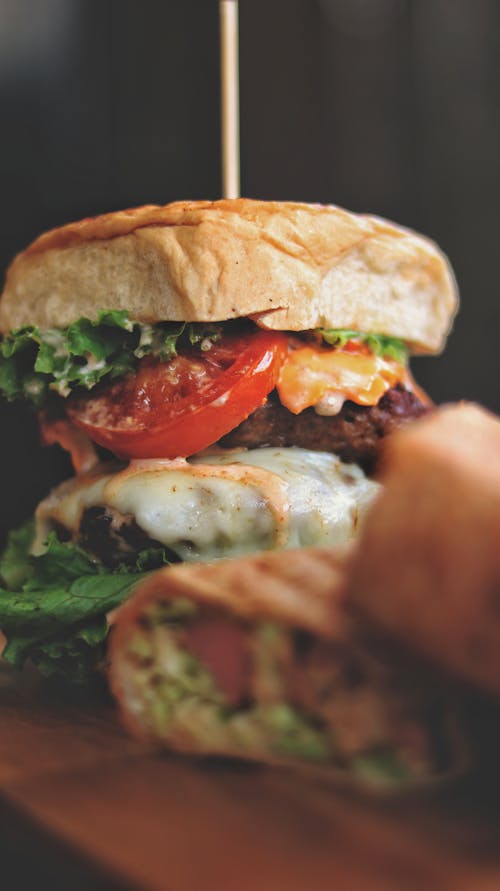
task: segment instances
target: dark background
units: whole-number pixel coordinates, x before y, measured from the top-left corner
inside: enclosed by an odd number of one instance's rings
[[[500,155],[500,4],[495,0],[240,0],[242,193],[250,197],[329,202],[382,215],[425,232],[438,241],[453,261],[462,294],[462,309],[444,356],[414,361],[415,375],[436,401],[472,398],[500,411],[498,337],[500,311],[496,273],[500,244],[498,159]],[[180,198],[220,197],[218,15],[217,0],[0,0],[0,192],[2,201],[0,251],[1,267],[42,229],[87,215],[147,202],[161,203]],[[23,406],[1,406],[0,532],[22,519],[68,466],[56,448],[38,449],[35,424]]]

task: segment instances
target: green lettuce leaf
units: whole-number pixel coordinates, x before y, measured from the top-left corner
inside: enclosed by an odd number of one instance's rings
[[[65,635],[53,638],[46,642],[38,643],[32,646],[30,656],[32,661],[43,675],[47,677],[60,677],[77,684],[85,684],[96,670],[105,664],[106,658],[106,642],[109,631],[109,627],[105,617],[101,616],[88,622],[75,631],[71,636]]]
[[[108,612],[120,605],[125,599],[132,588],[145,574],[96,573],[77,578],[70,582],[49,585],[45,588],[24,590],[17,592],[0,589],[0,626],[5,634],[20,634],[24,636],[41,638],[53,634],[57,634],[70,626]]]
[[[14,592],[0,588],[0,626],[8,641],[2,657],[20,668],[32,649],[59,640],[67,643],[81,627],[90,621],[105,619],[106,614],[120,605],[128,596],[134,587],[146,575],[138,573],[130,574],[95,573],[91,575],[78,578],[70,583],[51,586],[37,590]]]
[[[319,329],[320,334],[325,342],[334,347],[343,347],[348,341],[353,340],[366,344],[372,353],[376,355],[393,359],[401,364],[405,364],[408,358],[408,349],[406,345],[402,340],[384,335],[369,333],[365,334],[360,332],[348,329]]]
[[[35,326],[27,326],[12,332],[0,341],[0,393],[9,400],[25,397],[41,408],[52,391],[66,397],[76,388],[90,389],[105,377],[112,381],[134,369],[139,359],[147,355],[154,355],[164,362],[176,355],[179,340],[184,339],[193,345],[198,343],[202,350],[210,347],[213,342],[220,338],[222,329],[218,325],[161,323],[153,326],[130,321],[128,311],[101,311],[96,320],[81,318],[64,329],[41,330]]]
[[[24,591],[38,590],[53,585],[68,584],[81,577],[97,573],[100,569],[100,565],[88,555],[86,551],[73,543],[64,543],[59,541],[55,532],[51,532],[46,540],[44,553],[36,557],[30,557],[30,573],[23,586]]]
[[[139,554],[135,568],[120,567],[114,572],[108,571],[76,544],[60,542],[54,532],[50,534],[43,554],[35,557],[29,554],[34,532],[33,521],[9,534],[7,545],[0,559],[0,628],[8,640],[2,658],[20,669],[28,657],[46,675],[60,675],[82,684],[103,661],[108,630],[107,613],[119,606],[130,594],[137,583],[146,576],[148,570],[168,561],[162,548],[152,548]]]
[[[108,622],[104,616],[100,616],[85,623],[71,632],[67,631],[63,634],[45,639],[20,635],[10,638],[3,655],[6,661],[20,669],[28,657],[45,677],[58,677],[76,684],[86,684],[106,662],[106,643],[109,630]]]

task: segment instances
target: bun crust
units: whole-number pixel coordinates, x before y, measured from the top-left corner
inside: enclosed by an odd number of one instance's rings
[[[218,321],[250,315],[260,327],[283,330],[308,330],[320,327],[348,328],[398,337],[410,342],[417,352],[435,352],[442,348],[458,303],[455,280],[447,259],[431,241],[380,219],[350,213],[338,207],[235,199],[212,202],[178,202],[161,207],[152,205],[91,218],[46,232],[15,258],[8,271],[0,308],[0,330],[4,332],[32,323],[43,328],[64,327],[83,315],[93,319],[103,309],[126,309],[137,321]]]
[[[364,526],[350,567],[346,574],[349,590],[347,595],[359,608],[364,616],[408,647],[420,652],[452,673],[496,694],[500,694],[500,520],[500,420],[478,406],[463,404],[441,408],[391,437],[385,443],[381,491]]]
[[[345,632],[345,623],[343,593],[345,584],[344,567],[347,551],[311,547],[287,551],[285,560],[281,552],[269,552],[207,564],[182,564],[163,568],[153,573],[135,589],[134,596],[121,607],[117,614],[117,628],[113,638],[114,646],[124,627],[132,625],[139,619],[145,608],[159,601],[184,597],[203,605],[225,610],[249,622],[267,620],[306,630],[322,638],[340,640]]]

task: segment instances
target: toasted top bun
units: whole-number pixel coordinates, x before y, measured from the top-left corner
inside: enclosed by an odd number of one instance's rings
[[[65,327],[81,316],[95,318],[100,310],[127,309],[132,319],[152,323],[160,321],[211,322],[249,316],[262,328],[299,331],[323,327],[347,328],[397,337],[409,342],[417,352],[440,351],[457,307],[456,285],[448,261],[431,241],[377,218],[352,214],[336,207],[237,199],[216,201],[178,202],[161,207],[152,205],[91,218],[46,232],[15,258],[8,271],[0,309],[0,329],[3,333],[30,323],[42,328]]]
[[[385,461],[382,479],[384,485],[366,521],[348,574],[349,596],[368,618],[410,647],[446,667],[452,673],[500,695],[500,420],[477,406],[464,404],[443,408],[391,437],[384,447]]]

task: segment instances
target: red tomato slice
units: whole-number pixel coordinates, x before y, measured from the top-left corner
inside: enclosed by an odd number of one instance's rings
[[[233,705],[239,705],[250,692],[251,678],[251,642],[247,631],[231,619],[212,617],[214,618],[201,618],[187,625],[184,632],[186,649],[209,669],[227,701]]]
[[[113,383],[100,386],[90,394],[68,398],[67,411],[70,418],[97,443],[121,458],[188,457],[212,444],[239,424],[262,403],[267,395],[276,385],[281,367],[287,354],[287,337],[277,332],[256,331],[251,333],[227,335],[205,352],[189,347],[170,361],[164,362],[148,358],[142,360],[137,371]]]

